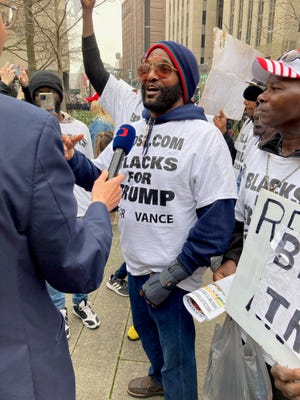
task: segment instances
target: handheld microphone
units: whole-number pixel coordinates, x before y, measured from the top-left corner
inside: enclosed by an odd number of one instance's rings
[[[109,180],[117,175],[124,157],[124,156],[128,154],[133,146],[136,135],[135,128],[130,125],[125,124],[121,125],[114,138],[113,143],[113,147],[114,153],[110,164],[108,170],[109,175],[107,176]]]

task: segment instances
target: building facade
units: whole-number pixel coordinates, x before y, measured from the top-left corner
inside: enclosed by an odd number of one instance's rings
[[[166,0],[166,33],[167,39],[177,41],[192,50],[198,60],[200,72],[205,75],[211,66],[213,52],[214,38],[213,28],[216,26],[222,28],[223,6],[223,0]]]
[[[68,0],[53,0],[50,2],[47,0],[33,1],[16,0],[14,3],[18,9],[17,23],[9,33],[1,59],[2,65],[7,61],[11,63],[18,64],[27,69],[29,76],[36,70],[45,69],[53,71],[63,78],[65,90],[68,90],[69,84],[70,57],[69,40],[68,34],[69,34],[68,22],[69,14],[67,7]]]
[[[140,59],[149,45],[163,39],[176,41],[190,48],[197,58],[203,84],[211,67],[213,55],[214,39],[214,27],[217,27],[250,45],[260,51],[267,57],[277,58],[285,51],[300,47],[300,0],[150,0],[124,0],[122,4],[123,44],[123,78],[135,85],[137,82],[135,72]]]
[[[223,29],[239,39],[260,51],[267,57],[273,58],[277,58],[286,51],[300,47],[300,0],[224,0]]]
[[[165,0],[125,0],[122,4],[122,45],[123,49],[122,60],[122,77],[133,86],[137,86],[138,82],[136,72],[137,68],[140,63],[142,58],[146,51],[152,44],[165,39],[165,27],[166,5]]]

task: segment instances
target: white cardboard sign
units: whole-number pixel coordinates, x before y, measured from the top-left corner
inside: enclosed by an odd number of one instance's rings
[[[206,114],[218,115],[220,110],[223,109],[227,117],[236,120],[240,120],[243,114],[244,109],[243,98],[243,92],[253,78],[251,68],[253,60],[258,56],[263,57],[263,54],[252,48],[244,42],[217,28],[214,28],[214,46],[212,66],[207,79],[204,90],[201,96],[199,104],[204,108]]]
[[[291,368],[300,368],[300,206],[293,202],[262,188],[258,198],[240,260],[225,306],[226,310],[247,333],[254,338],[275,361]]]

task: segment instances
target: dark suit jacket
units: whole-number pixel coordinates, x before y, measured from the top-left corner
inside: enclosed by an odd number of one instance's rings
[[[102,280],[104,268],[110,250],[112,234],[109,216],[105,205],[99,202],[92,204],[81,222],[76,222],[77,206],[73,193],[74,176],[64,157],[59,128],[56,118],[34,106],[7,96],[0,95],[0,241],[0,304],[1,308],[0,329],[0,400],[75,400],[74,375],[64,330],[63,318],[52,303],[45,286],[45,280],[62,292],[79,293],[86,293],[96,289]]]

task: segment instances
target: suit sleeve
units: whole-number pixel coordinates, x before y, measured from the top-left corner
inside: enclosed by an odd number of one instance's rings
[[[104,268],[109,255],[112,237],[112,231],[108,212],[104,204],[99,202],[92,203],[88,209],[85,216],[81,221],[77,221],[77,204],[73,194],[74,176],[64,157],[59,127],[54,117],[49,117],[41,132],[39,140],[36,147],[35,166],[33,173],[33,191],[31,211],[28,227],[28,238],[31,251],[42,276],[55,288],[63,292],[78,293],[86,293],[96,289],[99,285],[103,277]]]
[[[83,187],[86,191],[91,191],[95,180],[99,177],[100,171],[85,155],[80,152],[75,150],[74,155],[68,162],[68,163],[72,170],[75,177],[76,183],[79,186]]]

